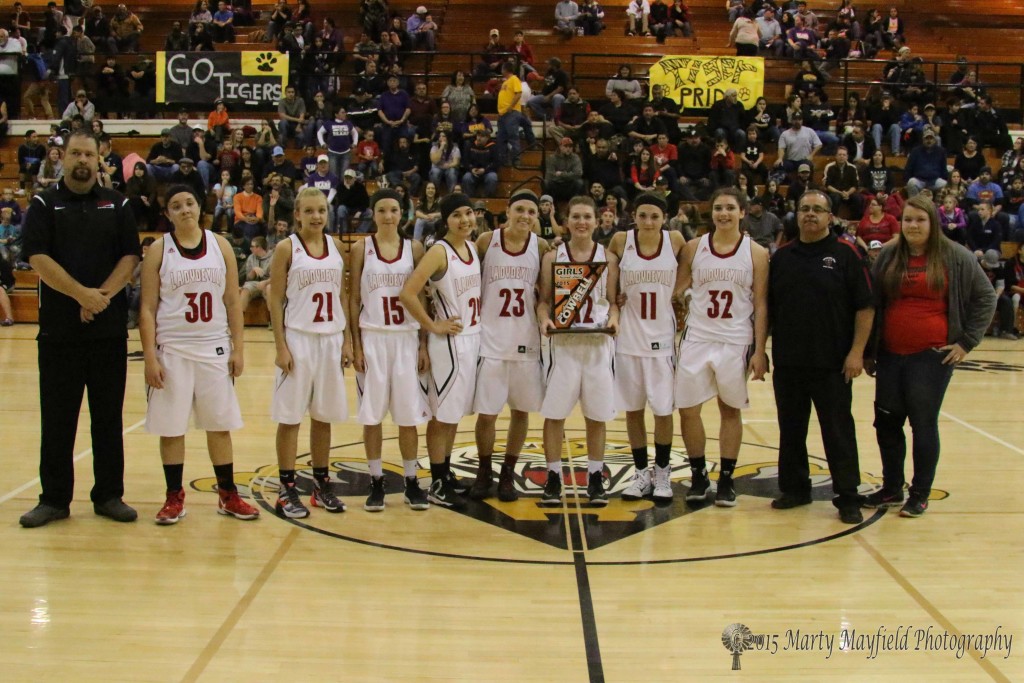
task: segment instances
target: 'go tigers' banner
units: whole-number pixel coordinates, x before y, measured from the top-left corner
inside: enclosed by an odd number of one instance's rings
[[[651,67],[649,74],[650,86],[661,85],[664,90],[664,95],[679,103],[682,109],[705,109],[724,97],[725,90],[735,88],[745,109],[752,109],[758,97],[763,96],[765,67],[763,57],[694,56],[682,55],[664,57]]]
[[[156,52],[157,81],[156,102],[161,103],[200,103],[209,107],[215,99],[221,98],[229,105],[275,105],[281,99],[288,79],[289,55],[271,51],[223,52]]]

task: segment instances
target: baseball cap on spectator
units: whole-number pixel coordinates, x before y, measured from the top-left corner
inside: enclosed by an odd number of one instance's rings
[[[881,241],[877,240],[872,240],[869,245],[869,250],[880,249],[881,249],[883,245],[882,245]]]
[[[426,7],[421,5],[416,8],[416,14],[421,15],[425,15],[428,11]]]
[[[365,88],[361,86],[357,86],[353,91],[355,95],[359,95],[366,94],[366,92]]]
[[[553,198],[549,195],[545,194],[540,197],[540,203],[548,202],[549,203],[553,203]]]
[[[800,111],[797,111],[790,114],[790,122],[797,121],[803,121],[803,116]]]
[[[798,168],[798,173],[810,173],[811,169],[810,165],[806,164],[801,164]]]
[[[317,160],[316,158],[317,163],[324,162],[329,162],[329,158],[326,154],[322,154],[317,156]]]
[[[978,174],[979,172],[979,176],[982,174],[987,174],[991,175],[992,171],[991,167],[986,165],[980,168]]]
[[[931,128],[927,128],[923,130],[922,136],[923,138],[932,137],[932,138],[936,137],[935,131]]]
[[[882,99],[892,99],[892,94],[888,91],[883,91],[881,95]]]
[[[181,165],[194,165],[194,163],[192,159],[187,157],[182,157],[184,158],[179,159],[178,164]]]
[[[686,134],[685,133],[685,137],[691,138],[695,138],[699,137],[699,132],[695,129],[697,128],[690,128]]]
[[[487,210],[487,203],[481,200],[477,200],[473,205],[474,211],[479,210],[483,210],[483,211]]]
[[[353,178],[357,176],[357,174],[355,170],[350,168],[351,169],[346,169],[344,173],[344,177],[353,177]]]
[[[936,108],[934,104],[932,103],[928,103],[924,105],[924,110],[926,110],[930,109],[935,110]]]
[[[284,151],[282,147],[280,146],[275,146],[272,151],[272,156],[284,156]]]
[[[998,268],[1000,263],[1000,252],[994,249],[990,249],[985,252],[982,258],[982,265],[989,268]]]
[[[164,128],[161,132],[161,136],[170,136],[172,131],[168,128]]]
[[[573,145],[573,140],[569,137],[563,137],[560,141],[560,145]]]
[[[659,176],[655,181],[655,185],[666,185],[668,184],[668,180],[666,176],[660,175]]]
[[[494,28],[490,30],[489,35],[492,36],[499,36],[500,34],[498,30],[499,29]]]

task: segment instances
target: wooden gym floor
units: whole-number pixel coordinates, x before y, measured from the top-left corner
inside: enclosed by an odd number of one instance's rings
[[[947,395],[941,425],[944,450],[930,510],[920,520],[870,512],[861,526],[848,528],[836,519],[816,426],[810,428],[817,503],[794,511],[773,511],[777,434],[770,383],[754,385],[737,475],[739,507],[690,509],[682,500],[689,479],[680,437],[675,438],[676,500],[670,507],[618,500],[597,512],[571,492],[586,470],[579,416],[569,422],[566,502],[561,508],[542,509],[526,494],[516,504],[478,503],[462,514],[437,508],[413,513],[393,494],[383,514],[361,510],[367,480],[358,425],[335,425],[331,467],[350,509],[340,516],[314,510],[311,518],[293,523],[274,517],[274,426],[268,418],[274,354],[270,331],[247,328],[246,372],[237,384],[247,427],[234,434],[236,474],[243,492],[264,507],[261,520],[246,523],[217,515],[204,438],[191,432],[186,467],[188,517],[172,528],[152,524],[164,492],[156,438],[144,433],[143,363],[131,360],[125,411],[126,501],[139,509],[140,521],[127,527],[93,516],[87,496],[91,481],[88,420],[81,420],[77,448],[79,480],[71,518],[39,530],[20,529],[17,519],[36,502],[39,429],[35,326],[21,325],[0,331],[0,385],[5,388],[0,420],[4,451],[0,480],[0,653],[4,681],[468,681],[609,682],[713,680],[790,681],[1024,681],[1024,424],[1015,413],[1024,380],[1024,344],[986,339],[969,368],[958,369]],[[865,489],[879,480],[880,466],[871,423],[873,379],[856,380],[855,406]],[[543,473],[539,419],[537,415],[516,477],[521,492],[539,494]],[[622,419],[610,426],[607,460],[615,492],[624,489],[632,467]],[[472,418],[464,420],[453,462],[464,477],[473,474]],[[735,672],[722,631],[741,623],[753,634]],[[391,491],[401,490],[395,430],[385,429],[385,460],[391,463]],[[709,405],[704,412],[711,436],[717,431],[717,412]],[[708,457],[717,464],[717,441],[710,439]],[[130,351],[141,349],[134,331]]]

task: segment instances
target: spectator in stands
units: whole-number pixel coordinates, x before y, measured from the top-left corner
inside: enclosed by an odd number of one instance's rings
[[[305,185],[311,187],[321,190],[327,199],[329,206],[334,200],[340,180],[330,169],[330,158],[325,154],[320,154],[316,160],[315,170],[307,176]],[[329,221],[328,232],[337,232],[332,230],[330,225],[333,221],[334,216],[329,216]]]
[[[669,12],[669,29],[667,35],[672,36],[693,37],[692,19],[690,9],[684,0],[674,0]]]
[[[783,29],[776,18],[775,9],[769,5],[764,8],[763,12],[754,20],[759,34],[758,46],[760,51],[779,58],[783,55],[786,41]]]
[[[721,137],[729,141],[735,147],[740,147],[747,138],[743,124],[746,117],[744,106],[738,101],[738,90],[730,87],[725,90],[723,98],[718,100],[711,106],[708,117],[708,129],[716,137]]]
[[[177,160],[183,157],[183,151],[180,145],[172,139],[170,129],[166,128],[161,131],[160,140],[151,147],[146,159],[148,172],[159,182],[167,182],[173,173],[178,170]]]
[[[796,59],[809,60],[815,60],[819,57],[815,51],[817,47],[818,39],[816,32],[812,29],[806,26],[803,18],[797,16],[794,20],[794,27],[787,32],[785,54]]]
[[[306,106],[304,100],[296,96],[296,87],[290,84],[285,88],[285,97],[278,103],[278,123],[279,141],[282,147],[287,145],[289,139],[294,140],[295,146],[298,147],[306,134],[305,128],[309,123],[306,113]]]
[[[761,38],[759,25],[753,19],[754,11],[740,13],[734,22],[729,37],[728,46],[736,45],[736,56],[757,56]]]
[[[265,219],[268,225],[282,220],[290,225],[294,219],[295,192],[292,180],[272,172],[264,180],[266,190],[263,203]]]
[[[441,99],[448,102],[451,106],[452,117],[457,121],[464,121],[470,107],[475,101],[475,94],[472,87],[467,81],[465,72],[460,70],[453,73],[450,84],[445,87],[441,95]]]
[[[991,147],[1000,153],[1012,146],[1006,122],[994,108],[992,98],[987,95],[979,97],[977,107],[969,118],[969,129],[978,139],[982,146]]]
[[[836,133],[842,137],[850,133],[857,122],[863,122],[867,120],[867,111],[862,103],[860,94],[856,92],[851,92],[847,97],[845,105],[836,112],[835,125],[836,123]]]
[[[774,118],[768,109],[768,105],[767,101],[764,97],[760,97],[756,100],[754,109],[747,111],[743,122],[746,130],[752,126],[756,129],[758,141],[762,143],[772,143],[776,142],[779,136],[778,128],[774,125]]]
[[[147,56],[143,56],[140,60],[129,69],[128,76],[133,86],[129,101],[131,110],[135,112],[138,117],[145,118],[151,117],[155,109],[156,69],[153,60]]]
[[[775,215],[764,208],[764,200],[760,197],[755,197],[749,201],[747,212],[740,223],[740,230],[750,236],[751,240],[772,251],[777,240],[784,230],[781,220]]]
[[[650,13],[648,23],[648,27],[650,31],[656,38],[659,44],[663,44],[669,34],[671,29],[670,16],[670,9],[664,0],[654,0],[650,5]]]
[[[588,103],[581,99],[577,88],[569,87],[566,98],[556,113],[554,125],[549,129],[552,137],[559,139],[568,136],[578,141],[581,139],[580,129],[586,121],[590,111],[590,107]]]
[[[584,35],[592,36],[598,35],[604,30],[605,26],[603,21],[605,13],[597,0],[584,0],[579,7],[579,15],[578,23],[583,26]]]
[[[254,139],[255,148],[254,146],[255,155],[261,159],[265,159],[272,155],[272,150],[280,145],[275,135],[273,127],[270,121],[266,119],[260,119],[259,127]]]
[[[462,145],[463,138],[458,129],[459,128],[458,121],[452,116],[450,103],[442,100],[438,112],[430,125],[432,131],[432,135],[436,137],[439,132],[445,132],[455,144]]]
[[[883,151],[875,148],[868,163],[861,171],[861,186],[866,194],[870,196],[880,196],[884,202],[892,191],[894,186],[892,171],[887,164]]]
[[[364,233],[369,231],[371,223],[372,213],[369,209],[369,198],[364,184],[358,180],[356,171],[350,168],[345,172],[335,200],[337,204],[335,226],[339,232],[348,233],[350,226],[350,218],[360,220],[356,231]]]
[[[434,135],[433,123],[437,114],[437,110],[434,100],[427,95],[427,87],[425,82],[419,80],[414,87],[413,95],[409,100],[409,113],[408,124],[413,128],[415,137],[425,141],[431,139]]]
[[[44,15],[44,27],[39,41],[42,48],[47,49],[52,49],[57,41],[59,34],[59,29],[64,28],[65,34],[67,30],[63,25],[63,12],[57,8],[56,3],[51,0],[47,5],[46,11]]]
[[[938,215],[944,235],[951,240],[962,245],[966,244],[966,236],[967,220],[966,213],[958,206],[955,196],[947,194],[943,199],[938,209]]]
[[[522,112],[522,83],[514,72],[514,68],[510,62],[503,62],[501,69],[503,81],[498,96],[497,106],[498,118],[497,151],[498,157],[502,165],[518,166],[520,158],[520,130],[528,133],[527,140],[530,145],[534,142],[532,130],[528,120]]]
[[[690,129],[678,149],[678,170],[682,196],[685,201],[706,200],[714,189],[711,179],[711,172],[712,150],[704,143],[696,129]]]
[[[234,225],[234,196],[237,192],[237,187],[232,180],[230,171],[225,170],[220,173],[220,181],[214,185],[213,189],[216,200],[211,227],[212,230],[220,232],[220,219],[224,215],[227,229]]]
[[[540,93],[531,97],[527,103],[530,108],[539,119],[547,117],[556,118],[569,90],[569,75],[562,69],[561,60],[556,57],[550,57],[548,61],[548,68],[544,78],[544,83]]]
[[[379,73],[377,61],[370,61],[366,63],[363,73],[357,77],[354,86],[354,90],[361,89],[370,94],[371,98],[377,98],[388,89],[387,82],[384,77]]]
[[[899,10],[895,7],[891,7],[889,13],[888,19],[883,23],[884,29],[882,35],[885,46],[889,49],[895,49],[895,45],[904,43],[904,24],[903,20],[899,15]]]
[[[344,106],[339,106],[332,121],[324,122],[317,132],[317,139],[320,147],[327,149],[331,172],[340,179],[350,165],[352,151],[359,138],[358,130],[348,118],[347,111]]]
[[[649,25],[650,5],[648,0],[630,0],[626,10],[627,18],[627,36],[633,36],[639,33],[644,36],[650,36]]]
[[[611,125],[616,136],[627,136],[629,126],[637,113],[622,91],[617,89],[612,91],[606,103],[599,110],[600,115],[607,123]]]
[[[286,156],[282,147],[278,146],[272,149],[271,163],[261,170],[264,176],[264,184],[266,184],[266,177],[271,173],[275,173],[281,176],[286,182],[293,183],[299,179],[299,173],[295,166]]]
[[[267,294],[270,282],[270,270],[273,256],[273,252],[268,250],[267,239],[263,236],[258,236],[251,239],[250,246],[250,253],[239,273],[243,282],[240,289],[240,309],[244,312],[252,300],[263,299],[269,310],[269,306]]]
[[[412,113],[411,106],[411,98],[407,92],[399,89],[399,81],[397,76],[392,75],[387,78],[387,86],[388,90],[380,95],[378,114],[381,122],[379,143],[382,150],[389,154],[393,146],[395,137],[412,135],[414,131],[408,122]]]
[[[213,18],[208,5],[208,0],[197,0],[189,19],[189,31],[190,37],[194,38],[199,26],[203,26],[206,31]]]
[[[428,178],[440,189],[443,180],[449,192],[453,192],[459,181],[458,171],[461,165],[461,152],[458,146],[453,143],[446,134],[441,133],[431,147],[429,154],[431,165]]]
[[[393,187],[404,183],[408,188],[410,194],[416,193],[422,180],[419,170],[419,164],[418,155],[411,153],[409,138],[399,136],[396,149],[384,159],[387,183]],[[489,140],[489,133],[484,133]]]
[[[559,0],[555,7],[554,14],[556,24],[554,28],[556,32],[560,33],[566,38],[570,38],[576,35],[577,25],[581,18],[580,9],[576,2],[572,0]]]
[[[205,23],[195,24],[195,29],[191,38],[191,50],[197,52],[210,51],[214,51],[213,36],[209,29],[209,25]]]
[[[867,203],[867,210],[859,221],[858,228],[858,234],[865,242],[880,241],[883,245],[887,243],[897,235],[900,229],[899,221],[893,216],[884,212],[884,200],[877,196],[872,196]]]
[[[628,128],[628,138],[632,141],[641,141],[646,147],[655,144],[658,140],[659,135],[666,135],[667,133],[663,123],[655,115],[653,106],[649,103],[644,103],[640,116],[634,119]]]
[[[39,173],[39,169],[47,153],[45,146],[39,142],[38,135],[34,129],[28,129],[25,134],[25,140],[18,148],[17,153],[20,187],[27,190],[32,187],[35,179]]]
[[[131,177],[126,181],[124,193],[128,200],[133,212],[139,230],[151,229],[155,226],[158,208],[157,195],[157,182],[147,170],[147,166],[144,162],[140,161],[134,165]]]
[[[191,41],[187,32],[183,30],[180,20],[172,23],[172,28],[165,40],[164,50],[170,52],[186,52],[190,50],[191,46]]]
[[[998,256],[1001,252],[1001,242],[1007,238],[1006,225],[997,216],[996,211],[991,203],[984,201],[977,205],[976,210],[969,215],[967,230],[967,246],[980,258],[987,255],[988,251],[994,251],[998,262]]]
[[[170,177],[170,184],[184,184],[192,187],[195,191],[201,205],[205,202],[208,187],[204,182],[202,177],[196,169],[194,160],[188,157],[182,157],[178,162],[178,170],[173,173]]]
[[[923,145],[910,151],[904,171],[908,197],[914,197],[925,187],[935,191],[941,190],[946,184],[948,175],[946,161],[947,153],[937,142],[935,132],[929,129],[924,131],[922,138]]]
[[[139,40],[144,29],[143,25],[137,16],[133,13],[123,4],[119,4],[116,12],[110,23],[112,34],[116,41],[118,51],[134,54],[138,51]]]
[[[381,163],[383,155],[381,148],[374,139],[375,134],[373,129],[368,129],[361,139],[357,141],[354,150],[354,162],[358,175],[364,178],[375,178],[381,173]]]
[[[288,7],[287,0],[278,0],[270,14],[265,33],[265,40],[273,42],[277,36],[283,32],[284,28],[292,19],[292,10]]]
[[[9,206],[2,206],[0,210],[0,257],[11,269],[17,265],[21,251],[21,226],[20,221],[15,221],[13,209]],[[5,289],[0,285],[0,290]]]
[[[977,179],[969,184],[965,200],[965,209],[969,210],[982,202],[987,202],[998,210],[1004,206],[1004,194],[1000,185],[992,181],[992,174],[990,166],[982,166],[979,171]]]
[[[982,168],[986,166],[985,156],[979,151],[977,139],[972,136],[967,139],[963,149],[955,157],[953,168],[959,171],[962,177],[969,183],[977,179],[980,174]]]
[[[867,167],[870,163],[876,149],[872,138],[866,135],[864,130],[864,126],[860,119],[853,123],[850,132],[846,133],[843,138],[841,144],[847,150],[849,161],[860,169]]]
[[[751,190],[758,184],[763,184],[767,181],[768,175],[762,144],[759,140],[757,127],[751,124],[746,131],[746,139],[740,147],[739,167],[740,174],[745,177]]]
[[[107,54],[116,54],[118,50],[116,40],[112,34],[110,23],[103,14],[102,8],[98,5],[94,5],[88,10],[84,25],[85,35],[91,39],[97,49]]]
[[[817,133],[809,128],[803,126],[803,116],[799,112],[793,114],[790,119],[790,128],[782,133],[778,142],[778,156],[775,163],[775,167],[780,167],[788,173],[791,173],[804,163],[809,164],[814,156],[823,145]]]
[[[22,225],[23,214],[20,206],[14,196],[14,190],[10,187],[4,187],[0,193],[0,209],[10,209],[11,213],[11,223],[18,226]]]
[[[255,237],[264,233],[265,227],[263,220],[263,198],[254,191],[254,179],[247,177],[242,181],[242,191],[235,194],[233,198],[235,219],[234,232],[243,234],[250,243]]]
[[[213,15],[213,19],[208,27],[214,41],[218,43],[230,42],[234,42],[235,38],[234,13],[228,4],[223,0],[218,1],[218,9]]]
[[[412,238],[421,242],[434,235],[438,224],[441,218],[440,203],[441,198],[434,183],[428,181],[424,186],[422,195],[415,210],[415,220]]]
[[[426,7],[421,5],[417,7],[415,13],[409,17],[406,23],[406,29],[412,40],[415,48],[430,51],[436,51],[436,34],[438,27],[436,23],[431,20]]]
[[[727,139],[723,137],[715,137],[714,148],[711,159],[711,181],[714,189],[736,185],[736,169],[735,155]]]
[[[497,188],[499,163],[496,146],[487,131],[478,130],[472,141],[467,143],[465,152],[462,156],[463,167],[465,171],[462,177],[462,189],[469,196],[495,196]]]
[[[876,148],[881,148],[883,135],[887,136],[890,143],[890,150],[893,155],[900,155],[900,113],[894,104],[892,94],[886,91],[882,93],[882,98],[879,106],[870,110],[869,115],[872,125],[872,134]]]
[[[34,47],[37,42],[38,32],[32,30],[31,16],[24,8],[21,2],[15,1],[12,6],[13,11],[11,17],[10,29],[12,33],[16,31],[27,40],[29,47]]]
[[[208,116],[206,129],[217,142],[221,142],[225,137],[231,133],[230,116],[225,102],[219,98],[214,101],[214,108]],[[186,115],[186,123],[187,121],[187,112],[183,111]]]
[[[580,156],[575,152],[573,139],[565,137],[560,140],[558,150],[547,158],[542,188],[544,193],[553,197],[557,200],[567,200],[584,192],[583,165]],[[653,186],[653,180],[649,183]]]
[[[62,153],[60,147],[50,147],[44,159],[41,164],[35,180],[34,191],[37,193],[50,187],[58,182],[63,176],[63,166]]]
[[[834,153],[841,139],[832,131],[832,125],[835,119],[834,109],[829,103],[823,102],[819,92],[813,90],[807,93],[803,109],[804,123],[816,133],[823,146],[823,151],[830,154]]]
[[[487,81],[501,75],[501,65],[508,59],[509,51],[500,41],[500,34],[497,28],[492,28],[489,33],[488,41],[483,50],[482,60],[477,66],[474,72],[474,80],[481,81]]]
[[[177,117],[179,121],[169,129],[171,138],[182,147],[183,151],[191,142],[193,137],[193,129],[188,122],[188,110],[183,108],[178,111]]]
[[[356,74],[360,74],[364,72],[368,63],[372,62],[376,63],[379,59],[380,46],[372,40],[368,34],[364,32],[360,34],[360,40],[354,45],[352,55]]]
[[[622,169],[619,162],[617,153],[612,150],[611,145],[608,139],[601,137],[595,141],[593,154],[588,154],[588,148],[584,147],[584,176],[592,183],[599,183],[608,191],[623,185]],[[591,112],[592,117],[597,112]]]
[[[612,93],[616,90],[621,91],[624,99],[631,100],[643,98],[644,94],[642,87],[638,80],[633,77],[631,67],[626,64],[621,64],[616,75],[607,81],[605,89],[605,96],[611,99]]]

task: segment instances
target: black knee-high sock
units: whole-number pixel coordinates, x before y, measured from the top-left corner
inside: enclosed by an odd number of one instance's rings
[[[737,461],[736,459],[726,459],[721,459],[720,472],[720,476],[729,477],[731,478],[735,469]]]
[[[663,468],[668,467],[670,463],[671,443],[667,444],[659,444],[655,443],[655,462],[657,466]]]
[[[177,464],[175,465],[163,465],[164,474],[167,491],[172,492],[177,491],[182,489],[183,470],[184,464]]]
[[[642,470],[647,468],[649,464],[649,456],[647,447],[631,448],[635,466],[637,470]]]
[[[294,485],[295,481],[295,469],[291,469],[287,470],[279,470],[279,479],[282,487],[289,485]]]
[[[704,472],[706,468],[706,460],[705,456],[701,456],[697,457],[691,456],[689,459],[690,464],[690,468],[696,472]]]
[[[446,469],[446,463],[436,463],[430,462],[431,477],[433,481],[442,479],[445,477]]]
[[[317,482],[321,484],[329,482],[329,471],[328,467],[313,467],[313,474],[314,478]]]
[[[218,489],[224,491],[236,491],[237,489],[233,479],[233,462],[221,465],[216,465],[213,467],[217,481]]]

